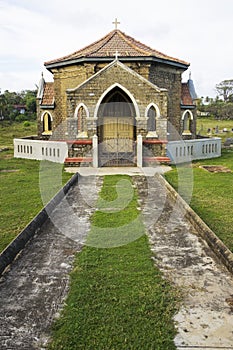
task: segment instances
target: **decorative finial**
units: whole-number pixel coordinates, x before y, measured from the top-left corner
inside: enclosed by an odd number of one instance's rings
[[[111,23],[115,25],[115,29],[117,30],[118,28],[117,27],[119,23],[120,25],[120,23],[117,19],[116,17],[114,22]]]
[[[115,56],[115,60],[118,60],[118,51],[116,49]]]

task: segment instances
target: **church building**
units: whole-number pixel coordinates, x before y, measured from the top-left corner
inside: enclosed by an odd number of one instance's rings
[[[94,142],[97,147],[98,166],[116,166],[136,164],[137,146],[138,137],[142,139],[144,161],[169,161],[166,152],[166,146],[168,142],[180,139],[191,140],[196,138],[196,107],[195,102],[197,98],[191,76],[187,83],[182,83],[182,75],[189,67],[189,63],[183,60],[171,57],[148,46],[119,30],[116,23],[116,28],[102,38],[87,46],[66,56],[46,62],[45,66],[53,75],[53,82],[46,82],[42,76],[39,85],[37,99],[38,136],[43,140],[66,141],[69,145],[68,155],[65,161],[68,165],[72,163],[78,165],[85,163],[90,166],[92,162]]]

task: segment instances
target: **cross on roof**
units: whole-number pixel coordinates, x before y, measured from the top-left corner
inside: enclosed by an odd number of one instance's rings
[[[120,24],[120,23],[117,19],[116,17],[114,22],[111,23],[115,25],[115,29],[117,29],[118,24]]]

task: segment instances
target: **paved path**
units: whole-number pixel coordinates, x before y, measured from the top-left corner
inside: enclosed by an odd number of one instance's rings
[[[58,314],[68,290],[68,274],[71,268],[75,252],[80,250],[86,234],[89,228],[89,218],[95,209],[94,204],[101,185],[102,177],[91,175],[81,177],[79,184],[72,189],[54,212],[52,218],[45,223],[40,234],[32,239],[10,269],[0,280],[0,349],[14,350],[35,349],[43,349],[49,335],[48,331],[54,318]],[[171,282],[183,289],[185,298],[183,306],[175,318],[177,322],[178,334],[175,340],[178,349],[233,349],[233,315],[232,310],[233,278],[223,266],[213,257],[212,253],[203,241],[198,237],[197,233],[187,220],[181,217],[179,212],[174,212],[174,203],[167,196],[167,192],[157,177],[152,176],[147,177],[134,172],[135,167],[133,172],[129,171],[138,189],[143,217],[150,239],[154,262]]]
[[[144,214],[143,216],[145,224],[147,227],[155,263],[169,280],[183,290],[184,296],[184,303],[177,315],[174,317],[177,323],[178,333],[175,339],[175,343],[178,349],[216,349],[233,349],[233,277],[219,261],[214,257],[212,252],[203,240],[198,237],[198,233],[186,218],[181,217],[180,212],[175,209],[174,203],[171,199],[167,198],[167,193],[162,184],[158,181],[153,181],[150,185],[150,192],[151,196],[147,198],[146,181],[145,177],[134,177],[139,193]]]
[[[90,200],[95,201],[97,196],[98,191],[101,186],[101,179],[97,180],[95,189],[92,185],[93,181],[92,177],[81,178],[79,185],[74,187],[56,209],[53,214],[51,220],[47,220],[43,226],[41,232],[31,240],[18,258],[13,264],[9,272],[4,274],[0,281],[0,349],[15,350],[24,350],[43,349],[48,339],[48,330],[62,305],[68,291],[68,273],[70,272],[75,253],[81,249],[82,243],[89,228],[89,218],[94,210],[94,206],[89,205],[82,197],[83,191],[89,194]]]

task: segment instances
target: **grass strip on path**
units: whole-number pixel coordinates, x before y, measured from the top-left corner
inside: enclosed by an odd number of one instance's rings
[[[85,245],[81,253],[77,254],[71,277],[70,291],[60,318],[55,323],[53,329],[53,339],[48,349],[73,350],[77,349],[88,350],[138,350],[170,350],[175,349],[173,341],[175,334],[173,318],[178,302],[177,292],[173,289],[163,277],[160,271],[155,267],[151,258],[151,253],[147,236],[139,215],[136,192],[131,188],[131,200],[129,200],[130,190],[126,182],[132,182],[129,176],[105,176],[98,204],[98,209],[92,217],[92,225],[89,235],[88,244],[96,243],[99,247],[101,241],[105,246],[118,245],[110,248],[102,248]],[[133,224],[132,229],[137,231],[135,237],[135,232],[128,232],[126,239],[122,236],[123,241],[121,247],[119,240],[114,240],[112,230],[107,238],[107,228],[120,227],[125,232],[124,226],[130,227],[129,222],[137,222],[137,227]],[[120,187],[125,183],[125,191],[120,191],[117,185],[120,181]],[[141,236],[129,244],[123,244],[131,239]],[[106,229],[102,237],[99,227]]]

